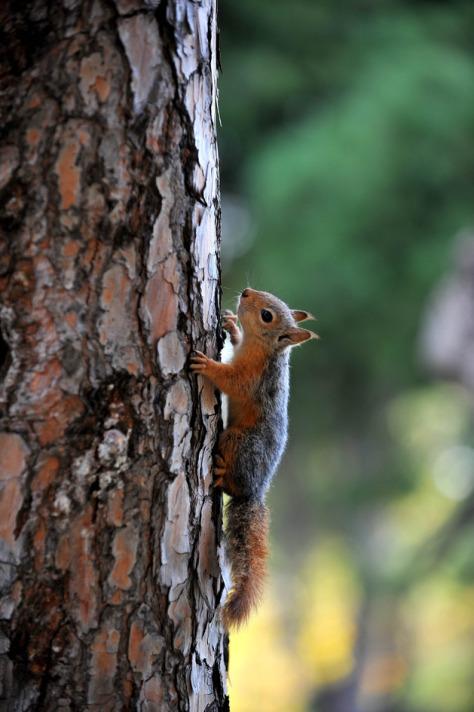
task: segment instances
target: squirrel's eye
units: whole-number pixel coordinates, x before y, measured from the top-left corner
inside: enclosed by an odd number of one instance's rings
[[[269,323],[273,320],[273,316],[271,312],[265,309],[262,309],[261,312],[261,317],[264,322]]]

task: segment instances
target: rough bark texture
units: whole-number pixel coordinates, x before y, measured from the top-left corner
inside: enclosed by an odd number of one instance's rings
[[[212,388],[192,378],[186,363],[193,347],[215,355],[218,348],[218,181],[215,127],[216,71],[216,0],[91,0],[35,0],[1,5],[1,224],[4,234],[0,253],[1,327],[0,524],[0,708],[4,710],[217,710],[226,708],[224,636],[217,613],[223,592],[219,497],[211,496],[211,454],[219,421],[219,407]]]

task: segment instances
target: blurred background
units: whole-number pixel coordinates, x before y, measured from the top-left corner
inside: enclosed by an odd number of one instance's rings
[[[313,710],[317,712],[472,712],[474,708],[474,48],[474,3],[388,0],[223,0],[220,5],[220,36],[223,73],[220,79],[220,148],[223,203],[223,307],[234,308],[236,293],[246,286],[273,292],[292,306],[317,314],[320,340],[293,352],[289,447],[269,496],[272,515],[272,559],[265,603],[245,629],[231,637],[230,692],[233,712]]]

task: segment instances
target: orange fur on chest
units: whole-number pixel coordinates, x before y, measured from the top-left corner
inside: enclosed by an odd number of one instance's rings
[[[237,378],[241,386],[239,396],[229,398],[229,425],[245,428],[254,427],[261,415],[261,406],[257,403],[255,395],[258,391],[263,371],[267,358],[266,354],[260,349],[252,345],[237,351],[232,363]]]

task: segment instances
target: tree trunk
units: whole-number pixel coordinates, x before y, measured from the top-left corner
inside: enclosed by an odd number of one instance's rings
[[[216,89],[216,0],[92,0],[32,1],[3,4],[1,11],[1,225],[7,237],[0,249],[1,330],[0,525],[0,708],[6,710],[144,710],[225,710],[225,643],[217,608],[223,594],[220,497],[211,495],[211,456],[221,413],[213,389],[189,375],[188,356],[194,347],[215,355],[219,347],[219,206],[215,117]]]

